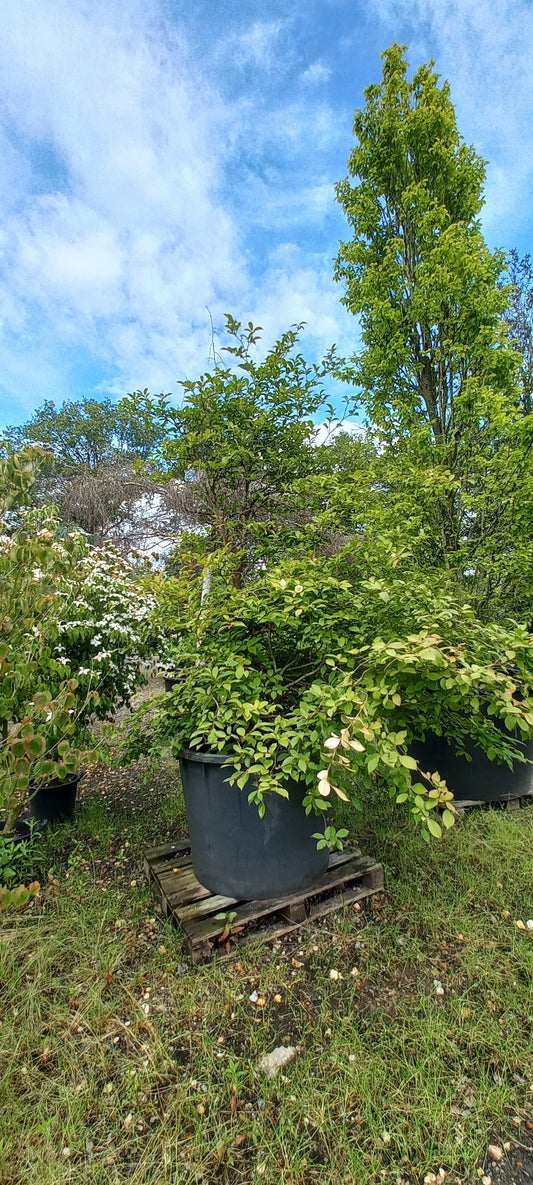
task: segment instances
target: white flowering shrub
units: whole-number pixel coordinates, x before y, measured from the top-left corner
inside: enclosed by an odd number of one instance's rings
[[[76,771],[90,743],[90,719],[108,717],[119,704],[128,704],[135,689],[144,681],[144,665],[152,651],[150,616],[154,605],[148,587],[137,581],[135,570],[110,547],[91,552],[85,537],[74,532],[64,539],[58,538],[58,524],[54,508],[27,509],[31,489],[44,453],[38,448],[0,457],[0,808],[4,813],[4,836],[12,832],[18,815],[24,809],[33,786],[67,779]],[[6,903],[0,899],[0,911]]]
[[[153,625],[155,598],[150,592],[145,581],[139,580],[133,567],[109,544],[100,549],[86,552],[79,560],[73,573],[65,580],[63,588],[64,604],[56,649],[57,662],[65,665],[76,679],[87,704],[87,712],[100,719],[109,718],[119,705],[129,705],[137,688],[146,682],[145,669],[152,663],[159,636]]]
[[[76,734],[79,703],[76,695],[77,683],[56,651],[63,600],[60,591],[64,580],[75,570],[84,545],[75,536],[62,541],[57,539],[53,511],[36,512],[25,509],[43,452],[38,449],[29,449],[0,459],[0,807],[5,813],[4,837],[13,831],[17,816],[26,804],[32,784],[68,778],[75,770],[82,737]],[[10,890],[0,898],[0,910],[12,901]]]

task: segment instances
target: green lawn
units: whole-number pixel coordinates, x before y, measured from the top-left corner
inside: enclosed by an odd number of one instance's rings
[[[275,946],[248,946],[232,963],[195,969],[189,964],[179,933],[161,918],[142,878],[141,849],[185,829],[174,766],[142,794],[139,769],[106,776],[99,793],[94,774],[75,827],[58,829],[47,838],[40,860],[44,893],[26,911],[5,915],[0,927],[2,996],[0,1174],[1,1185],[170,1185],[203,1181],[208,1185],[364,1185],[371,1182],[415,1182],[443,1168],[448,1184],[476,1181],[490,1141],[511,1142],[513,1158],[528,1141],[533,1084],[532,1016],[533,932],[513,924],[533,917],[533,809],[473,812],[430,849],[410,830],[408,817],[383,802],[358,832],[361,847],[385,863],[387,895],[366,909],[349,908]],[[285,1042],[300,1048],[283,1075],[269,1082],[253,1070],[260,1056]],[[128,787],[135,785],[134,809],[127,809]]]

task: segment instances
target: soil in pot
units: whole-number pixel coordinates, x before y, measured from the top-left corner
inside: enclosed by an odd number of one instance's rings
[[[49,784],[37,788],[30,786],[30,793],[29,808],[31,817],[35,820],[40,821],[55,822],[72,820],[74,816],[78,782],[84,777],[82,773],[74,776],[67,780]]]
[[[313,814],[307,816],[302,806],[305,791],[295,783],[287,782],[289,800],[274,793],[265,796],[265,816],[261,820],[256,806],[248,803],[251,782],[243,791],[226,781],[232,771],[227,757],[217,754],[203,754],[187,751],[179,758],[188,820],[194,871],[199,882],[213,893],[244,900],[263,900],[287,894],[310,885],[326,871],[329,859],[328,848],[318,851],[313,833],[322,830],[321,821]]]

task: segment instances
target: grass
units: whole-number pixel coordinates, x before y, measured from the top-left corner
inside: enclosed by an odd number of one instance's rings
[[[491,1140],[525,1143],[533,1080],[532,1025],[533,933],[513,924],[533,917],[533,810],[472,812],[441,843],[426,847],[400,812],[379,801],[359,832],[364,850],[385,862],[388,894],[365,909],[352,908],[300,930],[285,943],[246,947],[233,963],[193,969],[185,955],[180,934],[159,916],[140,872],[142,843],[160,842],[184,823],[173,767],[133,811],[115,807],[112,775],[104,792],[90,794],[74,827],[56,829],[42,845],[42,896],[22,912],[7,914],[0,929],[2,1020],[0,1031],[1,1084],[0,1180],[3,1185],[193,1185],[360,1185],[419,1181],[442,1166],[449,1182],[474,1181]],[[296,1058],[272,1082],[255,1072],[257,1059],[283,1043],[299,1046]],[[249,1001],[256,990],[265,1007]]]

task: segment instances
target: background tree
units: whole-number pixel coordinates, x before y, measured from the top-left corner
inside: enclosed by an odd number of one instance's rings
[[[378,485],[384,506],[425,542],[427,562],[448,566],[486,608],[504,594],[511,568],[532,595],[533,559],[530,541],[533,503],[531,481],[527,479],[531,433],[525,428],[519,402],[518,356],[511,343],[505,319],[511,290],[500,282],[505,255],[487,250],[477,218],[483,203],[484,163],[458,132],[448,84],[440,84],[432,63],[422,65],[409,82],[403,48],[396,44],[383,53],[383,81],[365,90],[366,106],[354,114],[354,131],[357,141],[348,161],[349,177],[337,186],[337,196],[354,234],[351,240],[340,245],[335,275],[345,286],[344,304],[360,319],[363,347],[346,372],[361,391],[355,402],[363,406],[380,446]]]
[[[177,508],[171,504],[171,490],[157,488],[147,475],[140,472],[139,465],[160,441],[160,429],[143,416],[137,416],[125,399],[115,404],[109,398],[102,401],[87,399],[66,402],[58,409],[52,401],[45,401],[28,422],[19,427],[8,429],[4,436],[17,449],[38,443],[48,451],[50,459],[42,468],[35,486],[34,497],[40,504],[52,501],[58,506],[64,528],[75,526],[86,532],[95,546],[110,539],[125,552],[142,545],[155,535],[173,535],[181,524]]]
[[[529,254],[520,259],[516,250],[510,252],[507,267],[507,277],[512,287],[509,303],[505,313],[505,318],[511,339],[521,354],[521,363],[519,373],[521,388],[521,402],[524,413],[529,416],[533,410],[533,270]]]

